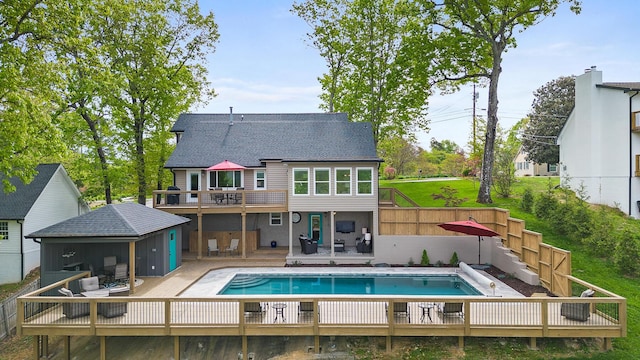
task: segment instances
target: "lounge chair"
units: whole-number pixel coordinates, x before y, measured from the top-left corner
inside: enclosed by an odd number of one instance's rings
[[[464,319],[463,307],[463,303],[444,303],[443,307],[438,306],[438,311],[443,317],[448,316],[459,316]]]
[[[590,310],[590,303],[561,303],[561,316],[563,316],[567,319],[581,321],[586,321],[589,319],[591,311]],[[596,293],[592,290],[587,288],[579,297],[591,297]]]
[[[208,256],[211,256],[211,253],[214,252],[217,254],[219,254],[219,249],[217,243],[217,239],[208,239]]]
[[[71,319],[80,317],[85,316],[90,314],[90,306],[88,302],[68,302],[62,304],[63,308],[63,313],[67,318]],[[70,290],[64,287],[58,290],[61,295],[68,297],[83,297],[79,294],[75,294]]]
[[[407,318],[408,323],[410,323],[410,309],[407,303],[408,302],[394,302],[393,305],[393,313],[395,317],[403,316]],[[388,306],[389,305],[385,304],[385,311],[388,315]]]
[[[229,246],[225,249],[225,253],[231,253],[238,252],[239,239],[231,239],[231,242]]]

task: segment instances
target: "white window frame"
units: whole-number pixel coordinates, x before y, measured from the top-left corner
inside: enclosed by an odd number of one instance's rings
[[[254,190],[266,190],[267,188],[267,174],[266,169],[256,169],[258,170],[254,170]],[[261,187],[258,186],[258,181],[260,180],[264,181],[263,182],[263,186]],[[259,180],[258,175],[259,173],[263,173],[263,177]]]
[[[9,223],[6,221],[0,221],[0,241],[4,241],[9,240]]]
[[[270,226],[282,226],[283,224],[283,218],[282,213],[270,213],[269,220]]]
[[[353,182],[353,175],[352,168],[335,168],[334,171],[334,182],[335,186],[334,187],[336,196],[348,196],[352,195],[353,189],[352,190]],[[338,193],[339,186],[337,185],[347,183],[344,181],[340,181],[338,178],[338,172],[343,170],[347,170],[349,173],[349,192],[347,193]]]
[[[310,169],[308,168],[293,168],[292,171],[292,192],[293,196],[308,196],[310,192],[311,179],[310,176]],[[307,175],[307,181],[306,179],[307,187],[307,192],[305,193],[296,193],[296,172],[300,172],[298,171],[306,171]],[[302,184],[302,181],[298,182]]]
[[[313,181],[314,189],[314,195],[321,196],[330,196],[332,192],[331,179],[331,169],[329,168],[314,168],[313,171],[314,177]],[[327,181],[323,181],[320,183],[326,183],[328,186],[328,192],[326,193],[318,193],[318,189],[317,185],[319,182],[317,179],[317,172],[320,171],[326,171],[328,175],[328,179]]]
[[[359,195],[373,195],[374,187],[373,189],[374,184],[373,179],[374,181],[374,175],[373,168],[371,167],[357,167],[356,170],[356,194]],[[360,180],[359,175],[359,171],[362,170],[368,170],[370,173],[370,180]],[[368,193],[361,193],[360,190],[359,185],[362,183],[370,183],[370,187],[371,191]]]

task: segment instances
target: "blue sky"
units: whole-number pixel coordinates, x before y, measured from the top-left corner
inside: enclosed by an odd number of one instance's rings
[[[232,105],[235,113],[273,113],[318,112],[320,88],[317,80],[326,70],[325,62],[305,40],[310,29],[306,23],[290,13],[292,0],[214,0],[200,2],[204,11],[212,10],[219,26],[220,40],[215,52],[208,58],[209,80],[219,95],[207,104],[192,108],[192,112],[226,113]],[[536,26],[516,35],[518,46],[504,54],[499,89],[499,124],[507,129],[528,113],[533,99],[533,92],[547,82],[562,76],[578,75],[593,65],[603,72],[603,81],[640,81],[640,48],[635,24],[640,13],[640,0],[583,0],[581,15],[574,15],[565,4],[558,11],[555,17],[549,17]],[[472,87],[468,86],[457,93],[432,97],[429,101],[428,118],[432,121],[430,133],[417,133],[420,146],[427,148],[431,138],[452,140],[465,148],[471,131]],[[487,108],[487,88],[479,88],[478,109]]]

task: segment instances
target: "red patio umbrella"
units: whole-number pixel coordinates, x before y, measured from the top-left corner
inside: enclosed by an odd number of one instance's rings
[[[474,221],[468,220],[464,220],[462,221],[456,221],[443,223],[437,225],[444,229],[465,234],[478,236],[478,264],[480,264],[480,244],[482,236],[498,236],[499,234],[493,230],[486,227]]]
[[[213,165],[206,169],[208,171],[223,171],[242,170],[247,168],[243,166],[232,162],[227,160],[224,160],[224,161],[217,164]]]

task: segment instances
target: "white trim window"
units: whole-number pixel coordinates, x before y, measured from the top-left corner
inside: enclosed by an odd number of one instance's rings
[[[9,233],[8,222],[6,221],[0,221],[0,241],[9,239]]]
[[[254,173],[254,189],[257,190],[265,190],[267,187],[266,170],[255,170]]]
[[[357,182],[357,195],[373,195],[373,168],[356,168]]]
[[[315,168],[314,171],[314,195],[331,195],[330,176],[330,169],[326,168]]]
[[[352,183],[351,178],[352,180],[351,168],[335,168],[335,189],[336,195],[351,195],[352,189],[351,190]]]
[[[282,213],[270,213],[270,225],[273,226],[281,226],[282,224]]]
[[[293,170],[293,195],[309,195],[309,168],[297,168]]]
[[[200,181],[201,183],[200,171],[187,171],[187,190],[194,192],[187,194],[187,202],[196,202],[199,194],[195,192],[201,190]]]

